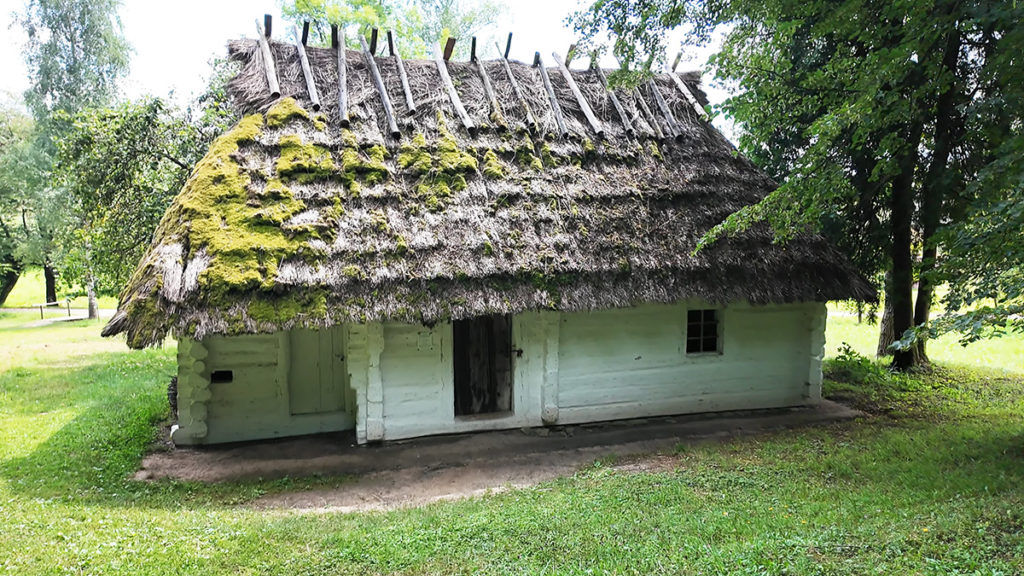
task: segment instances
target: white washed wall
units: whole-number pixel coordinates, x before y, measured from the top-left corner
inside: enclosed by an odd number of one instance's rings
[[[365,357],[365,361],[352,360],[352,384],[361,399],[356,425],[360,441],[407,438],[426,435],[699,412],[791,406],[820,400],[821,361],[824,345],[824,304],[773,306],[730,305],[721,311],[723,354],[693,356],[685,353],[686,304],[648,305],[633,308],[577,313],[533,312],[517,315],[513,322],[513,347],[523,352],[514,359],[513,412],[508,414],[455,417],[450,322],[429,327],[393,324],[352,327],[353,334],[361,330],[378,335],[368,347],[358,338],[350,340],[350,358]],[[365,415],[362,398],[369,398]]]
[[[559,344],[558,403],[560,424],[659,415],[799,405],[820,398],[820,378],[810,383],[812,320],[816,306],[730,306],[720,311],[722,354],[687,355],[685,351],[686,307],[681,305],[647,305],[636,308],[569,314],[562,316]]]
[[[371,358],[376,355],[378,359],[382,402],[380,436],[372,434],[373,422],[357,422],[357,434],[363,426],[367,440],[394,439],[426,435],[510,428],[540,424],[540,384],[543,379],[544,346],[543,335],[544,318],[551,315],[544,313],[528,313],[517,316],[513,321],[513,348],[524,350],[522,356],[514,360],[513,409],[512,413],[459,417],[454,415],[454,387],[452,357],[452,327],[450,322],[439,323],[432,327],[388,323],[381,327],[381,348],[378,354],[368,353]],[[355,386],[359,379],[371,388],[376,383],[353,373],[352,379]],[[353,350],[357,354],[368,354],[360,350]]]
[[[179,343],[178,426],[171,437],[177,445],[207,444],[317,433],[350,429],[354,426],[354,418],[344,410],[323,413],[293,414],[289,396],[289,379],[312,377],[313,370],[302,367],[291,368],[290,340],[287,332],[268,335],[247,335],[227,337],[211,337],[198,342],[183,340]],[[232,382],[210,382],[210,375],[217,370],[232,370]],[[342,327],[332,329],[339,338],[343,337]]]
[[[574,313],[532,312],[515,315],[513,322],[514,372],[512,414],[455,417],[451,323],[439,323],[432,327],[401,324],[353,325],[333,328],[342,347],[331,351],[343,355],[349,389],[344,413],[290,414],[289,379],[303,378],[304,366],[293,366],[289,334],[207,338],[201,342],[182,341],[179,347],[179,425],[173,439],[180,444],[212,443],[354,429],[360,442],[462,432],[700,412],[790,406],[819,401],[824,347],[825,305],[820,303],[773,306],[730,305],[721,311],[723,354],[692,356],[685,353],[686,304],[638,306],[634,308]],[[232,383],[209,383],[210,372],[223,369],[235,372]]]

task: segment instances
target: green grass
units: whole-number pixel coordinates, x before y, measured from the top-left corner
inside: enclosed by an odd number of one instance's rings
[[[627,473],[601,461],[570,477],[528,489],[399,511],[349,514],[256,511],[246,504],[265,493],[335,485],[339,480],[315,479],[206,485],[179,482],[141,483],[129,479],[166,412],[164,386],[173,369],[173,347],[130,353],[121,342],[98,339],[99,324],[78,323],[37,328],[23,327],[33,314],[0,313],[0,574],[603,574],[1023,574],[1024,563],[1024,374],[970,365],[976,349],[933,348],[932,359],[942,363],[934,373],[898,377],[849,351],[830,361],[827,391],[873,411],[877,415],[853,422],[678,448],[671,472]],[[857,349],[871,343],[873,328],[830,318],[830,351],[844,339]],[[1020,338],[985,350],[994,366],[1019,366]]]
[[[42,269],[33,267],[25,270],[20,276],[12,291],[4,302],[1,308],[29,308],[45,302],[45,283]],[[70,290],[62,289],[58,283],[57,298],[63,308],[66,299],[70,297],[72,309],[87,309],[88,301],[86,296]],[[100,296],[98,300],[100,308],[108,308],[112,309],[117,307],[117,298],[110,296]],[[46,317],[52,317],[58,315],[60,311],[47,311]]]
[[[1024,335],[1019,334],[975,342],[966,347],[959,345],[956,334],[947,334],[937,339],[928,342],[927,351],[930,358],[939,360],[944,363],[981,368],[998,368],[1020,373],[1024,373]],[[874,356],[877,344],[877,326],[857,323],[856,317],[830,306],[826,336],[827,344],[827,356],[837,356],[843,343],[847,343],[857,352],[866,356]]]

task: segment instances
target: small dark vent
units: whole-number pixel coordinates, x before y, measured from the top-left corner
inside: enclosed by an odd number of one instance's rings
[[[217,370],[212,372],[210,378],[210,382],[215,384],[218,383],[229,383],[233,381],[233,371],[227,370]]]

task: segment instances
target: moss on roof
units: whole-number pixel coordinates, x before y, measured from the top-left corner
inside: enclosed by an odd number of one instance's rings
[[[195,338],[369,321],[424,322],[541,308],[580,310],[693,298],[716,302],[747,300],[755,303],[873,297],[872,289],[827,242],[816,236],[803,236],[786,246],[772,244],[770,231],[758,228],[692,255],[696,239],[730,213],[763,197],[775,184],[743,158],[680,97],[667,97],[681,124],[676,139],[660,141],[639,112],[634,93],[619,94],[624,107],[633,112],[634,132],[627,135],[608,105],[594,105],[605,93],[598,82],[584,73],[572,72],[608,132],[603,139],[590,134],[578,106],[557,73],[552,76],[570,130],[566,138],[555,138],[536,72],[524,64],[512,66],[543,129],[531,133],[499,66],[489,70],[502,103],[504,125],[486,122],[493,115],[474,68],[448,63],[468,112],[485,129],[469,136],[436,80],[436,63],[409,61],[406,66],[417,78],[415,100],[424,103],[413,115],[396,102],[404,130],[399,141],[386,136],[381,107],[360,57],[350,58],[351,127],[339,127],[332,102],[318,116],[303,108],[301,73],[289,47],[274,43],[284,93],[298,96],[266,101],[253,86],[263,81],[252,45],[233,46],[244,70],[231,89],[247,116],[215,142],[166,213],[148,253],[121,296],[119,309],[103,334],[126,332],[132,348],[158,343],[170,330]],[[309,48],[310,60],[332,94],[333,51]],[[387,82],[396,80],[386,58],[379,63]]]

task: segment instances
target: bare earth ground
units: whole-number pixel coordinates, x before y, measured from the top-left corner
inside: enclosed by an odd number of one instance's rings
[[[653,454],[685,442],[717,440],[778,429],[800,427],[859,417],[864,414],[828,400],[815,407],[661,418],[548,428],[538,428],[426,438],[359,447],[351,434],[331,434],[199,448],[167,448],[147,455],[136,478],[140,480],[172,479],[212,482],[257,478],[267,479],[308,476],[353,476],[352,480],[334,488],[275,494],[256,500],[255,508],[330,511],[377,510],[411,506],[528,486],[570,474],[598,459],[614,456],[620,469],[634,471],[672,469],[674,458]]]

